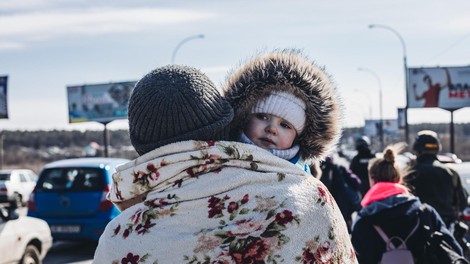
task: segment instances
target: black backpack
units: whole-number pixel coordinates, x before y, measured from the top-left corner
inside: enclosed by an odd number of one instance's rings
[[[418,263],[427,264],[470,264],[470,262],[462,256],[451,246],[449,242],[445,240],[445,236],[440,232],[432,229],[430,221],[431,217],[430,216],[431,213],[429,209],[427,209],[425,205],[422,205],[420,209],[420,217],[423,223],[423,227],[425,236],[426,237],[423,254],[419,259]]]

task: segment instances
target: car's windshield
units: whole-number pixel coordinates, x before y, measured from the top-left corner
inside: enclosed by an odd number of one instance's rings
[[[105,185],[104,171],[96,168],[55,168],[53,169],[47,169],[42,172],[42,176],[36,187],[37,191],[56,191],[60,190],[75,191],[102,191]]]
[[[0,181],[9,181],[10,179],[10,173],[0,173]]]

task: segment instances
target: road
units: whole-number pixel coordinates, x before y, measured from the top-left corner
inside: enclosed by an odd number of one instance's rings
[[[94,252],[96,248],[97,244],[96,242],[78,242],[62,241],[54,242],[52,247],[47,254],[44,260],[43,259],[43,264],[63,264],[67,263],[80,264],[88,264],[92,263]]]

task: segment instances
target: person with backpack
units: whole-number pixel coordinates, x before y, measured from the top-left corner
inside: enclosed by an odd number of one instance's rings
[[[371,160],[368,168],[371,187],[361,202],[362,208],[355,219],[352,228],[351,238],[359,263],[363,264],[374,263],[435,263],[428,259],[436,257],[435,253],[440,251],[435,248],[431,249],[426,245],[434,238],[437,242],[438,236],[432,234],[439,234],[439,242],[432,247],[440,247],[444,245],[449,252],[445,252],[456,258],[465,260],[462,256],[462,249],[446,227],[444,222],[434,208],[421,202],[418,197],[412,195],[406,186],[402,185],[402,176],[396,160],[396,154],[401,147],[396,145],[385,149],[383,157]],[[454,263],[441,261],[436,263]],[[390,258],[392,262],[387,262]]]

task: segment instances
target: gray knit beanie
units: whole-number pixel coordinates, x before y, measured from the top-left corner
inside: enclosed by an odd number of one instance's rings
[[[228,125],[233,117],[233,110],[229,103],[222,97],[211,80],[199,70],[187,66],[171,65],[155,69],[138,81],[129,99],[128,110],[129,129],[131,142],[138,154],[142,155],[163,145],[186,140],[221,140],[228,139]]]

